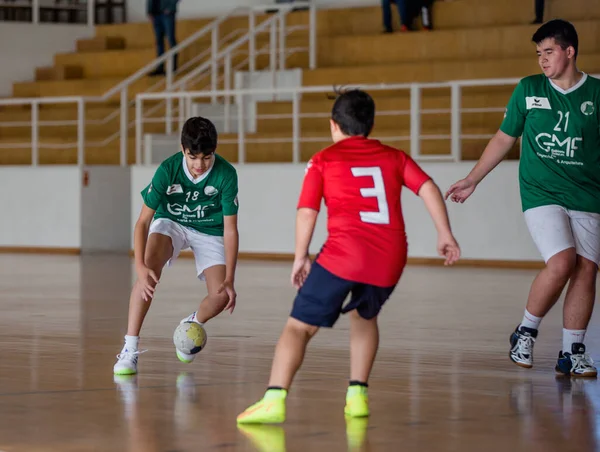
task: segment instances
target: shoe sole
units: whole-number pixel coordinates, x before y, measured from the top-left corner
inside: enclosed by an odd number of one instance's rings
[[[582,374],[579,374],[571,372],[566,373],[561,370],[557,365],[555,368],[555,372],[557,376],[565,377],[569,377],[592,378],[596,378],[597,376],[597,372],[590,372]]]
[[[176,350],[176,355],[180,362],[187,364],[191,364],[194,360],[195,359],[188,360],[180,356],[179,353],[178,354]]]
[[[509,352],[509,357],[512,362],[518,366],[524,368],[529,369],[533,367],[533,365],[531,364],[527,364],[518,362],[512,358],[512,356]]]
[[[348,418],[363,418],[371,416],[369,412],[365,413],[357,414],[353,414],[346,412],[344,412],[345,417]]]
[[[580,374],[570,373],[563,373],[562,371],[556,370],[555,371],[557,376],[565,377],[586,378],[597,378],[597,373]]]
[[[115,370],[114,375],[121,375],[121,376],[125,375],[125,376],[129,375],[133,375],[137,374],[137,371],[133,370],[123,370],[121,371],[116,371]]]
[[[257,420],[236,420],[237,425],[251,425],[270,424],[280,424],[285,422],[285,418],[281,419],[282,418],[275,418],[277,419]]]

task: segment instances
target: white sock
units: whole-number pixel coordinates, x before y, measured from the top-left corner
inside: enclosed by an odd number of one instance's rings
[[[563,353],[568,352],[566,353],[571,353],[572,348],[572,344],[577,343],[583,343],[584,341],[586,330],[571,330],[563,328]]]
[[[125,335],[125,343],[124,348],[125,348],[130,351],[138,350],[139,338],[139,336],[133,336]]]
[[[542,317],[537,317],[530,313],[529,313],[527,309],[525,309],[524,316],[522,321],[520,325],[521,326],[537,330],[542,320]]]
[[[203,323],[198,321],[197,317],[196,316],[197,312],[194,312],[193,316],[192,321],[199,324],[199,325],[203,326]]]

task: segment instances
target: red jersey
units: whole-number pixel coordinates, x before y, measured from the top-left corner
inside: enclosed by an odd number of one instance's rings
[[[431,178],[404,152],[385,145],[376,140],[360,137],[349,137],[319,152],[308,162],[298,206],[319,211],[323,197],[328,210],[328,237],[317,258],[317,262],[333,274],[347,280],[383,287],[390,287],[396,285],[406,264],[407,252],[407,242],[401,206],[401,190],[404,185],[417,194],[422,185]]]

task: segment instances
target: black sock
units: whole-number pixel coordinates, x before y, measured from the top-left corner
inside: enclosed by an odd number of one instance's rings
[[[267,392],[269,390],[284,390],[284,388],[277,386],[270,386],[267,388]]]
[[[368,383],[364,382],[362,382],[355,380],[350,380],[349,385],[350,386],[361,386],[367,388],[368,388]]]

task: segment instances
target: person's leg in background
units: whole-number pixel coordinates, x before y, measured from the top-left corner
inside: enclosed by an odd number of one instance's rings
[[[401,31],[409,31],[412,29],[412,25],[414,17],[414,6],[412,0],[395,0],[398,10],[400,16],[401,26]]]
[[[384,33],[392,33],[393,29],[391,15],[391,7],[390,0],[381,0],[382,13],[382,17],[384,28]]]
[[[544,8],[545,0],[535,0],[535,19],[532,24],[542,24],[543,22],[544,12]]]
[[[151,18],[153,27],[155,35],[156,41],[157,57],[160,57],[164,52],[164,44],[165,30],[163,16],[162,14],[151,16]],[[164,65],[160,64],[156,69],[149,74],[150,76],[161,75],[165,73]]]
[[[163,15],[164,27],[166,36],[169,43],[169,47],[170,49],[174,48],[177,44],[176,39],[176,16],[174,12],[170,12]],[[178,62],[178,55],[175,55],[173,61],[173,68],[174,72],[177,68]]]
[[[421,17],[423,28],[426,30],[433,30],[432,17],[432,10],[433,0],[422,0],[421,5]]]

